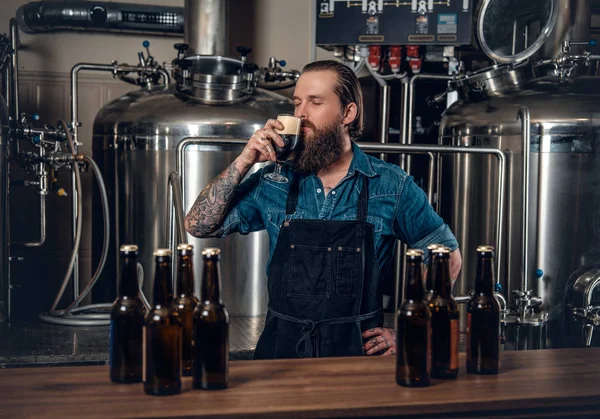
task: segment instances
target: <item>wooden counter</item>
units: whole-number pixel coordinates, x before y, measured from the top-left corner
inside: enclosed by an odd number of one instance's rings
[[[600,417],[600,348],[512,352],[503,353],[502,373],[497,376],[466,375],[464,368],[464,354],[461,354],[461,371],[458,379],[451,381],[436,380],[431,387],[423,389],[408,389],[397,386],[394,379],[395,361],[394,357],[259,361],[235,361],[230,363],[231,387],[225,391],[210,392],[191,390],[191,378],[184,378],[184,393],[178,396],[156,397],[144,395],[141,384],[117,385],[110,382],[107,366],[87,367],[17,368],[0,370],[0,417],[77,417],[87,419],[98,417],[254,417],[354,417],[358,416],[465,417]]]

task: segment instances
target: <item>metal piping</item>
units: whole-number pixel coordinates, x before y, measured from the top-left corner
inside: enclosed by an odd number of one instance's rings
[[[521,290],[525,293],[528,289],[528,284],[529,266],[528,259],[529,255],[528,250],[528,242],[529,236],[528,232],[529,202],[529,176],[530,154],[530,140],[531,136],[530,131],[530,113],[528,107],[520,106],[517,116],[517,120],[521,122],[522,135],[523,139],[523,154],[524,158],[523,165],[523,175],[522,186],[523,190],[522,195],[522,255],[522,282]]]
[[[498,158],[499,164],[498,213],[496,228],[496,252],[498,260],[500,260],[503,252],[502,243],[503,208],[505,189],[504,187],[505,181],[504,177],[506,172],[506,158],[505,153],[501,150],[493,148],[470,147],[464,146],[414,145],[390,144],[364,143],[356,143],[364,152],[402,153],[423,154],[430,155],[430,167],[435,160],[434,156],[443,153],[461,153],[494,155]],[[221,145],[237,145],[244,146],[248,140],[236,139],[216,139],[193,137],[187,137],[178,143],[176,151],[176,172],[181,174],[181,185],[185,186],[184,153],[186,148],[190,145],[218,144]],[[398,305],[400,292],[400,281],[396,281],[396,305]],[[172,216],[173,205],[169,205],[169,219],[172,226],[173,214]],[[497,265],[497,282],[499,281],[500,275],[500,262]],[[172,243],[172,233],[173,229],[171,229],[171,234],[168,239]],[[433,182],[429,182],[428,188],[433,188]],[[433,193],[430,189],[428,196]]]
[[[408,89],[408,107],[407,112],[408,114],[406,118],[407,124],[407,133],[406,131],[407,139],[406,144],[412,144],[413,138],[413,119],[414,97],[414,85],[417,80],[451,80],[455,78],[449,75],[429,74],[417,74],[410,78]]]
[[[401,106],[400,129],[400,143],[404,145],[408,144],[408,137],[407,130],[408,120],[407,122],[408,114],[408,79],[405,78],[401,80]],[[400,167],[405,170],[406,167],[406,157],[404,154],[400,156]]]
[[[14,121],[18,120],[20,111],[19,106],[19,93],[18,74],[19,70],[18,65],[18,27],[16,19],[12,18],[10,21],[11,47],[13,49],[12,60],[12,69],[11,73],[12,81],[12,93],[13,97],[11,101],[12,101],[12,117]]]
[[[226,16],[227,2],[224,0],[185,0],[184,7],[184,42],[189,45],[188,55],[204,55],[227,56],[227,25]]]
[[[167,237],[168,243],[168,248],[173,250],[174,244],[172,238],[174,233],[172,229],[175,220],[175,223],[177,234],[177,244],[188,243],[184,223],[185,213],[184,215],[181,177],[178,172],[174,171],[169,175],[168,182],[169,189],[168,200],[168,233]],[[175,219],[173,221],[173,212]]]
[[[388,144],[389,125],[389,121],[390,93],[390,87],[387,83],[380,86],[380,92],[381,96],[380,101],[380,112],[379,131],[378,136],[381,144]],[[387,157],[385,153],[381,153],[380,158],[385,161]]]

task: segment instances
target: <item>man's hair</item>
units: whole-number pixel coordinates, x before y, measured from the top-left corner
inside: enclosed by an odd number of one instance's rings
[[[355,102],[357,108],[357,116],[348,126],[350,136],[352,140],[356,140],[361,136],[363,129],[363,97],[359,81],[354,72],[351,68],[340,62],[332,60],[322,60],[307,64],[303,69],[302,73],[317,71],[333,71],[336,75],[337,81],[333,89],[335,93],[338,97],[344,111],[349,103]]]

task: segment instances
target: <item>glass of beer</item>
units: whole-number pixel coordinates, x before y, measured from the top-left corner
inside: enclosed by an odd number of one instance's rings
[[[277,163],[274,172],[266,173],[264,177],[275,182],[282,183],[286,183],[289,181],[285,176],[281,174],[281,169],[283,162],[285,162],[296,148],[300,139],[300,135],[301,119],[291,114],[279,114],[277,120],[283,124],[284,128],[280,130],[278,129],[275,130],[284,142],[285,146],[281,147],[274,143],[273,144],[276,154]]]

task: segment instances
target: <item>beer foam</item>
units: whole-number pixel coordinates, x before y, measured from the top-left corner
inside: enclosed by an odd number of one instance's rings
[[[289,134],[296,135],[300,132],[301,119],[297,117],[289,115],[279,115],[277,119],[285,126],[282,130],[276,129],[275,131],[280,134]]]

